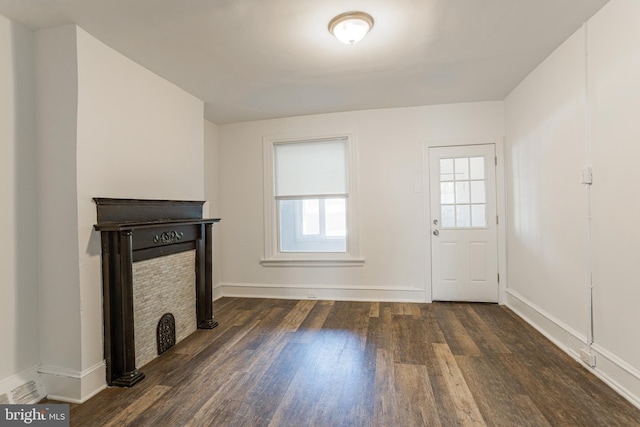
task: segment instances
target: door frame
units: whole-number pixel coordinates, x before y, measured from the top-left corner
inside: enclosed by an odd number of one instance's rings
[[[507,221],[506,212],[506,193],[504,147],[504,137],[497,137],[438,140],[428,140],[423,143],[423,178],[424,228],[423,233],[425,245],[425,296],[426,302],[432,302],[432,281],[431,220],[430,179],[429,148],[480,145],[494,144],[497,160],[496,171],[496,211],[499,218],[497,229],[497,240],[498,252],[497,256],[499,280],[498,287],[498,303],[502,305],[506,304],[507,275],[506,226]]]

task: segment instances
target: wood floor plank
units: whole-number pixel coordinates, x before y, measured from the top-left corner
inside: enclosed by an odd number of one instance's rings
[[[184,417],[180,417],[185,426],[193,427],[209,425],[216,419],[225,419],[230,418],[233,414],[224,410],[225,397],[233,386],[235,384],[241,383],[241,378],[247,375],[242,372],[235,372],[225,377],[226,381],[221,382],[218,387],[207,394],[207,400],[201,404],[198,408],[193,408],[190,414],[185,414]]]
[[[543,369],[541,373],[541,378],[547,385],[563,395],[562,404],[564,413],[564,407],[570,407],[576,409],[579,413],[584,414],[585,422],[589,422],[595,425],[620,426],[630,426],[638,421],[632,417],[628,417],[625,412],[612,411],[612,410],[599,395],[591,395],[588,393],[584,393],[583,384],[578,383],[565,374],[564,369],[557,369],[557,367]]]
[[[379,317],[380,303],[378,302],[372,302],[371,305],[370,310],[369,317],[373,317],[377,318]]]
[[[518,356],[523,363],[530,367],[539,366],[549,366],[555,363],[558,358],[563,359],[568,356],[560,350],[528,324],[520,319],[513,317],[512,313],[503,307],[484,304],[472,305],[474,309],[493,332],[510,351]]]
[[[247,348],[247,342],[242,340],[253,331],[255,324],[244,328],[238,327],[232,327],[219,336],[220,338],[212,342],[185,363],[175,375],[169,375],[158,380],[165,385],[175,386],[187,384],[197,384],[202,381],[202,372],[217,367],[234,362],[238,362],[237,358],[231,359],[227,358],[225,354],[226,349],[234,348],[237,354],[242,354]]]
[[[247,395],[247,398],[239,408],[238,412],[244,417],[251,419],[257,419],[264,420],[268,423],[281,403],[282,399],[296,374],[300,366],[296,361],[305,359],[308,349],[308,345],[304,344],[288,342],[284,347],[277,357],[265,373],[253,387]],[[263,396],[270,396],[265,400]]]
[[[443,427],[454,426],[459,426],[461,425],[458,419],[455,398],[455,396],[450,394],[448,384],[445,378],[445,376],[440,373],[438,375],[429,375],[429,381],[431,385],[439,417],[440,422]]]
[[[451,303],[433,303],[433,313],[442,331],[448,345],[452,353],[456,355],[478,356],[482,355],[482,353],[467,330],[458,318],[455,309],[457,304]]]
[[[162,397],[171,387],[156,385],[136,400],[123,411],[119,412],[116,416],[111,419],[104,425],[108,427],[129,425],[134,419]]]
[[[405,303],[391,303],[392,311],[392,315],[397,316],[412,316],[414,313],[413,306],[414,308],[415,304]]]
[[[484,358],[464,356],[455,356],[456,363],[460,369],[480,411],[487,425],[530,427],[545,426],[549,425],[547,420],[529,398],[525,395],[526,391],[519,382],[512,377],[503,375],[506,368],[499,357],[488,357]]]
[[[594,425],[589,416],[581,408],[582,405],[577,406],[572,406],[575,400],[586,396],[573,395],[573,392],[563,387],[557,389],[558,383],[554,381],[550,384],[543,376],[543,371],[549,368],[543,367],[534,371],[530,369],[518,359],[508,358],[508,362],[505,365],[509,373],[517,377],[524,388],[526,394],[549,421],[553,425],[568,425],[583,426]]]
[[[395,410],[397,406],[395,388],[395,375],[393,355],[391,351],[386,349],[377,349],[376,356],[375,387],[377,391],[375,398],[374,409],[374,426],[388,426],[397,425],[397,416]]]
[[[428,367],[429,372],[434,373],[439,372],[440,367],[434,353],[433,342],[437,342],[437,338],[439,330],[437,325],[431,324],[423,319],[417,319],[410,316],[393,316],[392,320],[393,332],[393,341],[394,359],[396,363],[411,364],[422,364]]]
[[[346,347],[340,352],[337,363],[334,367],[329,382],[329,386],[325,387],[320,398],[320,404],[316,405],[315,410],[311,417],[318,426],[337,426],[342,425],[369,426],[373,423],[374,409],[375,371],[368,370],[364,361],[365,355],[363,351]]]
[[[418,304],[412,303],[414,304],[410,304],[411,314],[412,312],[412,317],[418,319],[423,317],[423,314],[421,309],[420,304]]]
[[[484,426],[486,425],[471,393],[451,351],[447,344],[443,344],[433,343],[434,349],[443,373],[443,378],[447,386],[449,393],[453,398],[454,403],[456,410],[456,416],[459,423],[464,426]]]
[[[291,334],[290,330],[295,330],[304,319],[304,313],[311,309],[310,305],[305,303],[294,306],[285,316],[279,307],[273,307],[271,314],[253,322],[250,333],[245,334],[242,340],[238,340],[238,346],[252,351],[243,353],[246,357],[227,356],[227,360],[221,362],[221,367],[212,369],[230,370],[225,364],[232,363],[236,371],[249,372],[249,374],[244,376],[234,385],[233,398],[229,399],[225,408],[226,412],[237,412],[244,402],[244,398],[255,386],[279,357],[287,345]]]
[[[292,338],[295,342],[311,344],[315,338],[322,329],[324,324],[332,309],[333,305],[333,301],[318,301],[310,311],[307,316],[297,329],[295,334]]]
[[[431,426],[436,427],[441,426],[436,400],[434,396],[426,366],[420,365],[401,364],[395,363],[394,372],[396,405],[393,411],[397,413],[395,425],[420,427],[421,426]]]
[[[297,330],[306,318],[311,310],[313,309],[317,301],[303,300],[298,302],[292,310],[288,312],[280,324],[279,329],[281,333],[292,332]]]
[[[392,350],[394,345],[393,332],[393,320],[391,304],[389,303],[381,303],[380,308],[380,314],[376,336],[376,343],[377,347]]]
[[[353,337],[352,343],[355,349],[363,350],[365,346],[368,332],[369,315],[371,303],[357,302],[339,301],[334,304],[330,313],[323,326],[324,329],[332,330],[337,329],[343,331],[349,331],[349,335]]]
[[[340,352],[344,346],[338,342],[339,336],[330,331],[318,335],[308,351],[306,359],[301,361],[301,365],[282,399],[280,404],[272,418],[271,425],[303,425],[312,419],[316,406],[322,403],[322,396],[325,389],[331,386],[330,379],[334,368],[338,363]]]
[[[486,355],[494,353],[510,353],[509,349],[475,311],[472,306],[465,304],[461,304],[452,307],[455,312],[458,319],[481,352]]]
[[[640,426],[640,411],[630,404],[505,307],[487,304],[414,304],[408,303],[224,298],[216,303],[216,318],[221,325],[213,330],[199,330],[144,367],[146,378],[133,388],[108,388],[85,403],[71,406],[71,426],[100,427],[109,424],[137,427],[194,426],[384,426],[463,426],[468,425],[511,426]]]

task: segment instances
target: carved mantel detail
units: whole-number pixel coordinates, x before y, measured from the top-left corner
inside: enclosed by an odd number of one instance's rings
[[[183,239],[184,233],[175,231],[166,231],[156,235],[153,240],[153,243],[166,245],[167,244],[173,244]]]

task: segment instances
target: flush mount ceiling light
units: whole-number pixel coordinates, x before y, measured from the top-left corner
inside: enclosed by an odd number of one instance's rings
[[[366,13],[357,11],[352,11],[341,14],[333,18],[329,23],[328,29],[337,39],[344,43],[353,45],[362,39],[370,30],[373,27],[374,23],[372,16]]]

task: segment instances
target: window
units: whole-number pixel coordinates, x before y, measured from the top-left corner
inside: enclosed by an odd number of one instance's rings
[[[329,252],[342,253],[346,252],[346,199],[342,198],[279,199],[277,207],[278,213],[279,248],[280,252]]]
[[[355,154],[353,138],[350,134],[323,138],[288,140],[273,140],[265,138],[264,145],[265,169],[265,256],[262,265],[338,265],[361,264],[362,260],[358,258],[357,234],[355,220]]]

